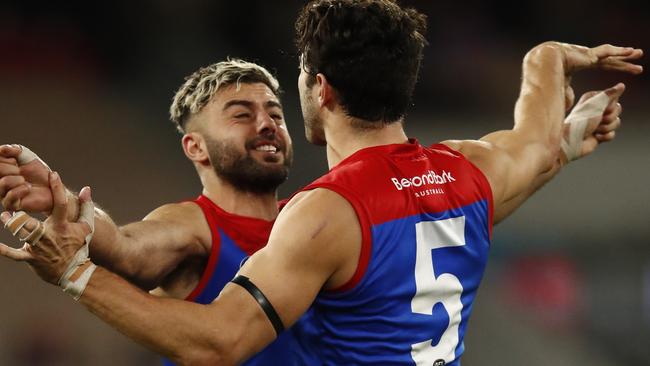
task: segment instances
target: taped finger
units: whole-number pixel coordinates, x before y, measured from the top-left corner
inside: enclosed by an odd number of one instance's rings
[[[5,223],[5,228],[9,230],[14,237],[16,237],[22,241],[25,241],[22,239],[27,237],[37,228],[40,221],[32,217],[27,213],[22,211],[18,211],[7,221]]]
[[[26,242],[32,246],[33,247],[37,247],[38,243],[43,236],[45,232],[45,227],[43,223],[44,222],[38,221],[36,228],[31,231],[25,238],[19,240],[25,242]]]
[[[4,224],[5,229],[8,229],[13,236],[17,235],[20,229],[22,229],[30,217],[28,214],[23,211],[18,211],[12,215],[10,219]]]
[[[32,254],[23,249],[14,248],[0,242],[0,255],[15,261],[28,261],[34,259]]]
[[[18,165],[24,165],[30,163],[35,160],[37,160],[50,170],[49,166],[32,151],[28,148],[22,145],[18,145],[21,149],[21,151],[17,158]]]

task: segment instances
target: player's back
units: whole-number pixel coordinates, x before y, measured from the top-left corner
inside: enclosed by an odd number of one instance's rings
[[[442,145],[426,148],[412,141],[408,144],[386,145],[364,149],[352,155],[305,189],[324,188],[331,189],[346,198],[356,210],[362,229],[362,248],[357,272],[348,283],[336,290],[321,292],[310,310],[293,328],[301,345],[297,351],[302,364],[351,365],[357,364],[390,365],[456,365],[463,350],[463,338],[477,289],[485,267],[491,232],[491,193],[488,182],[481,172],[461,155]]]

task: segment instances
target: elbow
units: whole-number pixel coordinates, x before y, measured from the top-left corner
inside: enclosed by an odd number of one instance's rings
[[[545,60],[549,59],[554,60],[562,60],[563,53],[561,44],[557,42],[553,41],[547,41],[536,46],[529,51],[527,53],[524,58],[524,63],[537,62],[541,60]]]
[[[564,72],[564,52],[562,46],[557,42],[545,42],[533,48],[525,55],[523,63],[524,76],[531,70],[550,69],[563,76]]]

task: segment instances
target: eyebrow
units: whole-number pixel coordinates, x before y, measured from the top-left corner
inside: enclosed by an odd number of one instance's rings
[[[246,100],[241,100],[237,99],[235,100],[231,100],[227,102],[224,104],[223,111],[224,111],[233,106],[240,105],[251,109],[254,104],[253,102]],[[281,104],[275,101],[271,100],[266,102],[265,105],[266,108],[271,108],[276,107],[282,110],[283,109]]]

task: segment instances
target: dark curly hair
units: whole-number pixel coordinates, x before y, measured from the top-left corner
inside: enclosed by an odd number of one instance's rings
[[[411,8],[401,8],[394,0],[313,0],[303,8],[296,21],[296,44],[302,59],[302,67],[309,75],[307,82],[310,88],[315,81],[315,74],[323,73],[336,91],[342,106],[349,116],[368,121],[377,126],[399,120],[405,115],[418,75],[423,49],[427,42],[423,35],[426,30],[426,16]]]

